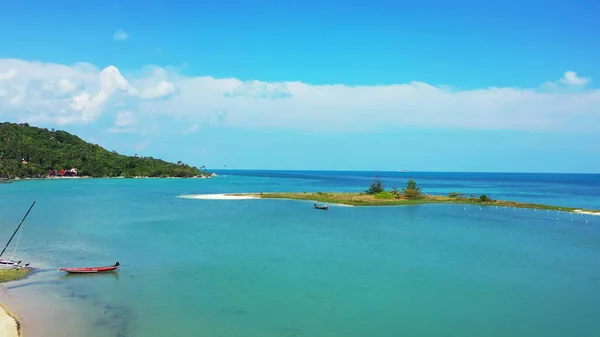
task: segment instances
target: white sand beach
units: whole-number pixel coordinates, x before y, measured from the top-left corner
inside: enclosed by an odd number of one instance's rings
[[[241,195],[221,194],[194,194],[190,195],[182,195],[177,197],[181,198],[192,199],[215,200],[236,200],[252,199],[256,199],[260,198],[250,194],[246,195]]]
[[[575,210],[572,212],[577,213],[589,215],[592,215],[597,216],[595,215],[600,215],[600,212],[594,212],[579,210]]]
[[[16,319],[10,314],[8,312],[1,304],[0,307],[0,336],[11,337],[19,337],[20,335],[19,329],[19,325]]]
[[[191,199],[212,200],[238,200],[257,199],[261,199],[258,193],[234,193],[232,194],[201,194],[181,195],[177,198]],[[336,203],[328,203],[329,206],[338,207],[354,207],[353,205],[349,205]],[[296,199],[276,198],[272,198],[271,200],[279,199],[280,200],[294,200]],[[300,201],[314,203],[314,201],[310,200],[295,200]]]

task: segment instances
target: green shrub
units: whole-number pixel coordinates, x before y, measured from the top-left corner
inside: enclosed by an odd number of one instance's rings
[[[387,191],[382,191],[384,192],[380,192],[373,194],[373,195],[375,199],[393,199],[397,197],[392,193]]]
[[[373,181],[368,190],[367,190],[364,192],[371,195],[382,192],[384,191],[384,188],[382,182],[377,179]]]
[[[407,199],[412,200],[421,199],[423,196],[419,190],[409,189],[405,189],[403,193],[403,196]]]
[[[421,188],[417,187],[417,186],[416,182],[412,179],[410,179],[407,183],[407,187],[403,189],[403,194],[405,198],[410,199],[418,199],[422,198]]]
[[[482,194],[479,198],[480,201],[483,202],[491,202],[494,201],[485,194]]]

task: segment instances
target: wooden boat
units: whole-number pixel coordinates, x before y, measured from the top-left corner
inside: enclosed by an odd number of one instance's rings
[[[328,210],[328,206],[326,205],[320,205],[314,204],[314,206],[316,209],[327,210]]]
[[[112,271],[116,271],[120,264],[119,262],[116,262],[115,265],[109,266],[94,267],[74,268],[58,268],[59,271],[64,271],[68,273],[95,273]]]

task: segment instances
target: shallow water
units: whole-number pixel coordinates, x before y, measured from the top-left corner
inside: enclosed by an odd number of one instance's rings
[[[49,330],[29,329],[27,336],[64,336],[60,321],[45,309],[53,307],[69,313],[69,329],[84,329],[87,336],[296,336],[505,336],[599,336],[597,314],[600,310],[600,218],[587,215],[504,208],[448,205],[424,205],[404,207],[332,207],[326,212],[312,209],[312,202],[280,200],[196,200],[177,197],[188,194],[276,191],[360,190],[369,184],[372,175],[359,173],[295,172],[245,172],[243,176],[228,174],[208,180],[160,179],[124,179],[24,181],[0,186],[0,237],[8,237],[32,201],[38,200],[24,227],[17,254],[41,269],[25,281],[7,283],[5,287],[25,325],[43,321],[50,326]],[[548,177],[522,175],[508,180],[503,176],[478,176],[428,173],[414,179],[429,193],[446,193],[452,190],[491,194],[496,198],[559,203],[579,207],[600,208],[600,197],[590,190],[600,184],[598,176],[558,176],[555,183]],[[56,271],[57,266],[106,265],[118,261],[123,265],[117,274],[68,276]],[[380,174],[388,185],[406,181],[406,173]]]

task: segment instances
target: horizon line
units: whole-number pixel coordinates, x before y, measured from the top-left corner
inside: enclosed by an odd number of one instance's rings
[[[570,174],[591,175],[598,175],[600,172],[529,172],[507,171],[430,171],[414,170],[416,171],[409,170],[405,171],[397,170],[351,170],[317,169],[262,169],[240,168],[227,168],[211,169],[206,167],[207,171],[272,171],[307,172],[375,172],[398,173],[473,173],[496,174],[562,174],[566,175]]]

